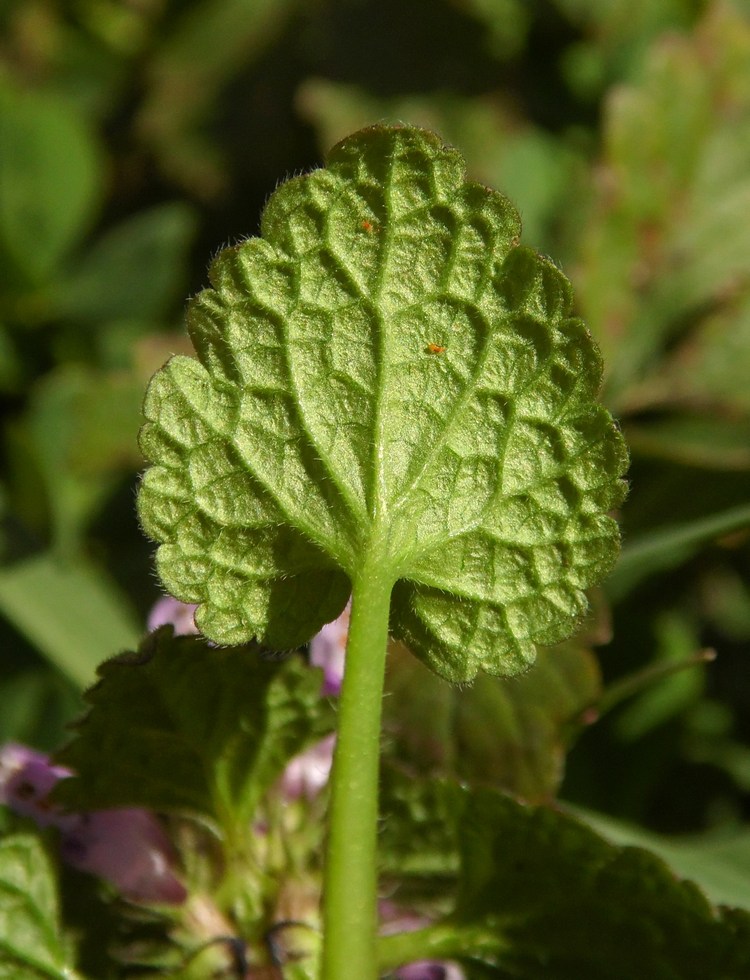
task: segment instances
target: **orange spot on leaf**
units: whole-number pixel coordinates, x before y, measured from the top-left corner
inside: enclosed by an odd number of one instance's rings
[[[433,343],[429,343],[427,346],[427,351],[432,354],[441,354],[445,352],[446,348],[445,346]]]

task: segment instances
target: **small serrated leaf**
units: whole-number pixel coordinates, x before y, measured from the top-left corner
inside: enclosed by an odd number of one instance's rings
[[[197,813],[221,823],[225,819],[246,827],[263,793],[274,783],[291,757],[333,728],[328,705],[320,699],[321,675],[295,656],[283,662],[263,659],[257,649],[212,650],[199,637],[173,636],[171,627],[163,627],[146,638],[137,653],[127,653],[106,662],[99,668],[100,680],[86,695],[92,707],[78,726],[78,735],[57,757],[78,775],[59,784],[55,792],[55,801],[81,810],[138,805],[159,810]]]
[[[29,835],[17,834],[0,841],[0,980],[80,980],[79,974],[75,972],[68,948],[59,931],[56,887],[49,862],[38,839]]]
[[[587,824],[548,806],[529,806],[493,789],[460,787],[456,782],[402,780],[390,783],[385,823],[388,867],[404,859],[408,874],[418,876],[405,884],[429,903],[437,873],[458,881],[455,908],[446,918],[420,931],[381,938],[380,965],[392,967],[427,956],[458,960],[467,980],[631,980],[636,976],[657,980],[738,980],[750,975],[750,914],[740,909],[712,905],[693,882],[680,879],[663,859],[639,847],[617,847],[595,833]],[[446,860],[441,866],[420,861],[403,843],[422,834],[429,846],[437,837]],[[389,825],[393,817],[400,838]]]
[[[467,179],[461,156],[427,131],[373,126],[334,147],[325,168],[283,184],[269,200],[262,221],[262,236],[221,252],[211,268],[212,287],[193,299],[187,324],[199,359],[175,357],[153,378],[146,399],[141,448],[152,464],[139,491],[139,512],[146,532],[161,543],[156,562],[161,578],[175,597],[200,604],[195,622],[216,643],[239,643],[252,637],[282,649],[305,641],[341,611],[365,555],[394,587],[390,629],[433,669],[452,680],[469,680],[480,670],[503,674],[522,672],[534,658],[536,643],[551,644],[571,634],[586,608],[585,591],[610,569],[618,553],[618,528],[607,514],[624,496],[625,445],[607,412],[594,403],[601,376],[600,358],[583,324],[571,316],[570,284],[553,264],[518,244],[520,221],[505,197]]]

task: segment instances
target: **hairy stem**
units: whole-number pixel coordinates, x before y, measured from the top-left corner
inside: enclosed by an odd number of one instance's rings
[[[337,741],[332,778],[329,830],[324,880],[322,980],[376,980],[378,974],[376,950],[377,926],[377,865],[376,858],[380,733],[390,597],[393,579],[383,572],[383,565],[371,556],[354,580],[347,656],[339,710]]]

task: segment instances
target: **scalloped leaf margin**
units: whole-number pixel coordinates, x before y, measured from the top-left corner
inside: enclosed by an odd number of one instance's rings
[[[175,357],[154,377],[147,393],[141,447],[151,464],[139,492],[139,512],[146,533],[160,543],[156,566],[165,585],[178,599],[199,604],[196,622],[208,638],[225,645],[255,638],[276,649],[300,645],[342,610],[361,562],[377,554],[381,572],[394,586],[390,629],[433,669],[455,682],[470,679],[480,670],[509,675],[527,668],[538,644],[552,644],[572,634],[586,607],[585,591],[613,566],[620,545],[616,524],[607,514],[622,501],[627,454],[613,419],[595,400],[602,379],[599,354],[582,322],[571,315],[570,284],[552,263],[519,244],[520,220],[506,197],[466,179],[463,158],[432,133],[408,127],[372,127],[333,147],[326,168],[286,182],[273,194],[262,216],[262,236],[220,252],[210,271],[211,287],[191,301],[187,324],[198,358]]]

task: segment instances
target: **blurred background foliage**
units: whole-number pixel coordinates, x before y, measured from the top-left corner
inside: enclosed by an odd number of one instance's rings
[[[632,449],[631,493],[621,513],[626,549],[582,640],[542,656],[538,670],[516,682],[484,681],[465,693],[426,679],[419,666],[395,652],[392,660],[387,743],[400,764],[492,780],[535,800],[561,792],[564,799],[663,834],[740,832],[750,817],[750,53],[750,3],[737,0],[288,0],[0,0],[0,395],[2,406],[0,621],[0,736],[56,748],[99,661],[136,642],[159,590],[133,508],[141,395],[148,378],[170,353],[188,349],[181,324],[184,297],[202,286],[209,257],[222,245],[257,232],[262,204],[282,177],[317,166],[334,140],[367,123],[398,120],[435,128],[466,155],[472,176],[503,190],[521,207],[526,242],[553,256],[575,283],[578,306],[606,355],[605,401],[619,418]]]

